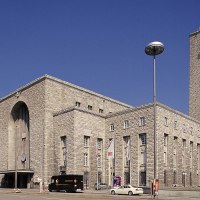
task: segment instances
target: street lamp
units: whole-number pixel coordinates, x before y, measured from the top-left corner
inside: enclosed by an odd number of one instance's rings
[[[18,177],[17,170],[17,140],[18,126],[16,126],[15,139],[15,189],[17,192],[17,181],[18,183],[17,178],[18,178],[17,175]]]
[[[156,41],[148,44],[145,48],[145,53],[148,55],[153,56],[153,99],[154,117],[154,181],[157,177],[157,156],[156,149],[157,151],[156,142],[156,61],[155,56],[161,54],[164,50],[164,45],[160,42]]]

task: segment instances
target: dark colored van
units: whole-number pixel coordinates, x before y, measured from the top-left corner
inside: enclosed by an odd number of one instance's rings
[[[51,178],[51,182],[48,187],[49,192],[56,191],[75,192],[83,190],[83,175],[59,175],[55,176],[52,176]]]

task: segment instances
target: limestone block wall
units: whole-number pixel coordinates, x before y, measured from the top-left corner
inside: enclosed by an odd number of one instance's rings
[[[197,151],[197,147],[200,143],[200,124],[195,120],[181,113],[159,103],[156,108],[156,126],[157,162],[157,176],[160,181],[160,187],[173,187],[174,181],[174,171],[176,171],[176,186],[183,187],[183,171],[186,175],[184,187],[195,187],[199,186],[200,182],[198,166],[198,163],[200,159]],[[140,152],[139,143],[139,134],[146,133],[146,148],[147,152],[146,169],[146,182],[148,187],[149,181],[154,178],[154,147],[153,126],[154,128],[153,119],[153,105],[146,105],[138,108],[130,109],[110,115],[106,120],[106,150],[108,147],[108,142],[110,138],[115,138],[116,145],[115,152],[115,175],[118,175],[122,177],[122,182],[124,178],[123,149],[123,136],[130,136],[131,140],[131,155],[130,164],[131,168],[130,172],[131,180],[131,184],[135,185],[139,185],[139,173],[140,169],[139,164],[139,156]],[[164,165],[164,134],[168,134],[167,166]],[[185,161],[186,165],[184,167],[182,163],[183,145],[183,139],[186,140]],[[140,117],[145,117],[145,126],[140,126],[138,124]],[[129,128],[124,129],[123,124],[125,120],[129,120]],[[106,160],[106,177],[109,178],[108,160]],[[114,130],[110,131],[110,124],[114,124]],[[166,170],[166,183],[164,183],[164,170]],[[176,164],[174,164],[174,154],[176,150]],[[193,148],[189,147],[192,143]],[[192,162],[191,159],[191,154],[192,156]]]
[[[101,165],[102,167],[98,169],[99,173],[101,173],[101,181],[105,183],[105,119],[103,116],[99,115],[95,115],[91,113],[82,111],[80,110],[75,110],[74,138],[74,160],[74,167],[75,172],[79,174],[83,174],[85,170],[89,171],[89,177],[88,184],[90,188],[94,188],[93,187],[97,180],[97,138],[102,139],[103,143],[102,150],[102,161]],[[89,152],[89,165],[86,169],[84,166],[84,136],[86,136],[90,137]]]
[[[54,135],[53,131],[54,127],[53,126],[53,122],[54,118],[53,117],[54,113],[62,112],[62,111],[75,106],[77,101],[80,103],[79,108],[83,110],[88,111],[88,105],[92,106],[92,110],[89,110],[91,114],[103,115],[111,111],[121,110],[130,106],[111,99],[80,87],[74,85],[46,75],[45,80],[45,106],[44,141],[44,158],[45,156],[44,165],[45,176],[48,179],[52,172],[51,168],[49,168],[49,163],[51,163],[53,152],[53,146],[54,146],[53,142]],[[99,109],[103,110],[103,113],[99,113]]]
[[[14,143],[14,129],[11,116],[10,116],[12,109],[17,102],[24,102],[27,106],[29,112],[30,122],[30,169],[34,171],[34,175],[44,179],[44,182],[47,183],[50,175],[55,171],[54,166],[54,158],[51,156],[54,155],[54,128],[53,126],[55,113],[76,105],[76,101],[80,103],[80,108],[88,112],[88,105],[92,106],[91,113],[102,116],[106,113],[117,110],[121,110],[130,106],[96,93],[74,85],[60,80],[50,76],[46,75],[20,88],[15,92],[3,98],[0,102],[0,133],[2,138],[1,143],[1,150],[0,170],[2,171],[14,169],[15,164],[14,163],[15,152]],[[99,113],[101,109],[101,113]]]
[[[190,34],[190,76],[189,95],[189,114],[190,116],[195,118],[198,120],[200,120],[200,106],[199,102],[200,98],[200,58],[200,30]]]
[[[75,172],[75,164],[74,166],[75,160],[74,162],[75,156],[75,149],[74,142],[75,144],[74,137],[74,111],[69,111],[61,114],[57,115],[54,116],[54,124],[53,122],[54,128],[54,134],[53,138],[54,142],[53,154],[51,158],[52,158],[51,164],[52,166],[49,171],[50,172],[49,174],[50,176],[54,175],[58,175],[60,173],[60,169],[59,167],[64,164],[61,164],[60,161],[60,154],[61,138],[62,136],[66,136],[67,142],[67,159],[66,157],[67,163],[67,169],[66,167],[67,174],[74,174]]]
[[[0,170],[3,171],[7,170],[8,168],[8,152],[9,154],[8,146],[14,146],[14,142],[10,139],[10,143],[8,143],[9,136],[8,131],[9,124],[10,118],[10,113],[13,105],[17,102],[17,99],[13,98],[11,101],[11,99],[6,101],[1,101],[0,104],[0,133],[1,137],[0,144],[0,158],[1,156],[0,163]],[[14,154],[12,158],[9,159],[14,159]],[[14,168],[14,166],[11,167]],[[8,112],[9,110],[10,112]]]
[[[90,137],[89,152],[90,150],[89,157],[89,166],[86,168],[89,173],[89,177],[88,187],[93,187],[96,181],[97,175],[97,160],[96,153],[97,151],[96,146],[97,138],[101,138],[103,141],[103,155],[102,162],[103,160],[101,171],[102,175],[102,179],[106,180],[105,179],[105,160],[104,156],[105,152],[105,122],[105,118],[99,115],[87,112],[75,107],[68,110],[63,111],[63,113],[58,114],[54,116],[54,141],[55,139],[54,150],[55,154],[54,161],[54,169],[53,173],[56,174],[60,173],[59,169],[60,163],[59,165],[60,155],[60,137],[67,135],[67,167],[66,174],[84,174],[85,167],[84,166],[84,136]]]
[[[46,109],[49,110],[57,112],[64,109],[75,106],[76,102],[80,102],[80,108],[88,110],[88,105],[92,105],[92,112],[98,114],[99,114],[99,109],[102,109],[104,114],[106,114],[110,112],[114,112],[125,109],[125,108],[129,108],[132,107],[128,105],[112,99],[96,93],[80,87],[60,80],[52,77],[47,76],[45,81],[46,85]]]
[[[193,119],[179,112],[162,105],[157,106],[157,144],[158,150],[157,148],[158,154],[158,175],[160,182],[161,187],[167,186],[168,187],[173,187],[174,178],[173,171],[176,171],[176,186],[183,186],[182,179],[183,172],[186,173],[185,187],[195,186],[199,186],[200,182],[200,178],[197,171],[198,165],[197,160],[200,159],[196,157],[198,156],[197,151],[197,145],[200,144],[200,124]],[[164,134],[168,134],[168,142],[167,167],[164,166]],[[183,166],[182,156],[183,154],[183,138],[186,142],[186,150],[184,155],[185,157],[185,166]],[[190,151],[190,145],[191,141],[193,143],[192,158],[192,169],[190,163],[190,159],[191,155]],[[174,167],[173,154],[174,156],[174,148],[176,151],[176,167]],[[167,179],[167,184],[164,183],[164,169],[166,169]],[[192,175],[190,179],[190,171]],[[176,144],[174,139],[176,138]]]
[[[14,93],[5,98],[0,101],[0,132],[1,138],[0,153],[1,151],[0,169],[1,171],[10,170],[14,170],[14,165],[9,165],[9,162],[13,162],[14,157],[8,155],[15,154],[13,149],[11,149],[12,144],[14,144],[14,138],[13,140],[14,135],[9,134],[10,130],[13,129],[10,125],[11,120],[13,120],[11,116],[11,112],[15,104],[19,102],[24,102],[27,106],[29,111],[30,125],[30,169],[34,171],[38,176],[42,176],[42,170],[43,144],[42,140],[44,131],[44,126],[43,126],[45,118],[44,112],[45,108],[45,95],[44,82],[42,81],[37,84],[27,88],[19,90],[18,94]],[[9,150],[8,145],[10,148]]]
[[[139,153],[140,155],[139,148],[140,150],[139,143],[139,134],[146,133],[146,137],[147,145],[146,143],[147,155],[147,163],[146,168],[147,186],[148,184],[148,179],[153,177],[153,118],[152,111],[153,113],[152,105],[143,106],[138,108],[131,109],[127,109],[126,111],[119,112],[109,116],[106,120],[106,151],[108,147],[108,142],[110,138],[115,138],[115,175],[122,177],[122,184],[124,181],[124,165],[123,161],[124,157],[123,152],[123,137],[130,136],[130,146],[131,144],[130,153],[130,183],[133,185],[139,185]],[[108,159],[106,159],[106,171],[107,183],[109,177],[108,172],[109,174],[108,165]],[[124,129],[124,123],[125,119],[129,121],[129,127]],[[141,126],[139,121],[142,116],[145,120],[145,124]],[[110,131],[110,125],[114,123],[114,131]]]

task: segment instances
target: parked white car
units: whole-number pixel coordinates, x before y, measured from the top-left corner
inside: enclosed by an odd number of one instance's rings
[[[120,186],[116,188],[112,188],[110,191],[110,192],[112,195],[119,194],[133,195],[136,194],[143,194],[143,189],[141,188],[134,187],[130,185],[122,185],[124,186]]]

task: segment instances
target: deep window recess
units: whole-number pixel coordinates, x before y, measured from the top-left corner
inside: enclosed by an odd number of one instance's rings
[[[80,107],[81,103],[80,102],[76,102],[75,106],[76,105],[78,107]]]
[[[110,124],[110,131],[114,131],[114,124]]]
[[[92,110],[92,106],[90,105],[88,105],[88,110]]]

